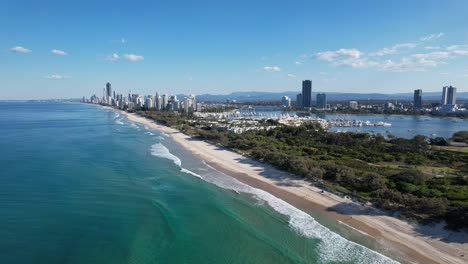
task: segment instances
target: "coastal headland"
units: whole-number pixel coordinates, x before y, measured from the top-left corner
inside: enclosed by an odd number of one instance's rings
[[[127,117],[130,121],[142,124],[150,128],[169,134],[171,139],[214,168],[252,187],[262,189],[304,211],[318,211],[336,219],[345,225],[369,237],[394,256],[399,256],[401,261],[412,263],[468,263],[468,257],[465,256],[468,251],[468,238],[466,234],[445,230],[442,225],[424,226],[410,223],[388,215],[370,206],[358,203],[347,197],[343,197],[328,192],[324,192],[310,183],[286,172],[284,172],[227,149],[193,138],[175,129],[158,124],[153,121],[140,116],[108,107],[103,108],[115,111],[119,111]]]

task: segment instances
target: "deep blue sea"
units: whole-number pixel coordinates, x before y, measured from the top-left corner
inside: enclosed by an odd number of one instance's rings
[[[0,263],[45,263],[49,264],[82,263],[328,263],[392,263],[390,259],[368,248],[387,254],[384,249],[377,248],[371,241],[334,221],[314,212],[303,212],[263,191],[242,184],[230,177],[211,168],[174,143],[164,134],[130,122],[114,112],[90,105],[57,103],[0,103]]]

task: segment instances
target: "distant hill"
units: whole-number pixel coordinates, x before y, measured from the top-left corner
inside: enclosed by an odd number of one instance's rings
[[[235,100],[240,102],[271,101],[280,101],[282,96],[289,96],[294,101],[296,100],[296,96],[300,91],[287,91],[285,92],[234,92],[229,94],[221,95],[207,94],[197,95],[197,100],[202,101],[208,101],[219,102],[229,100]],[[400,93],[392,94],[370,93],[349,93],[325,92],[327,95],[327,100],[329,101],[366,100],[413,100],[413,93]],[[423,91],[423,100],[441,100],[441,92],[430,92],[424,93]],[[468,100],[468,92],[457,93],[457,100]],[[312,96],[314,101],[317,93],[321,92],[313,92]]]

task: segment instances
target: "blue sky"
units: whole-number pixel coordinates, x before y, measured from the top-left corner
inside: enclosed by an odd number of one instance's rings
[[[426,91],[439,91],[443,85],[454,85],[461,91],[468,91],[468,1],[243,1],[59,1],[42,1],[0,0],[0,99],[65,98],[88,96],[94,93],[101,95],[105,82],[110,81],[115,90],[126,93],[130,90],[144,94],[153,94],[157,91],[171,93],[210,93],[221,94],[237,91],[284,91],[299,90],[302,79],[312,79],[314,91],[396,93],[422,89]]]

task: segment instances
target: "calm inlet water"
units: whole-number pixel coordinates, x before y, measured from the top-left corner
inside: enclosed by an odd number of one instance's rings
[[[392,263],[389,258],[348,240],[318,223],[309,215],[262,191],[248,187],[209,167],[177,146],[165,135],[125,120],[116,113],[88,105],[70,104],[0,103],[0,164],[1,168],[0,181],[0,263],[272,263]],[[370,244],[364,238],[354,237],[357,242]]]
[[[308,114],[308,115],[328,120],[337,119],[351,120],[370,121],[373,123],[382,122],[390,123],[392,126],[378,126],[372,127],[368,126],[358,127],[331,127],[330,131],[366,132],[366,133],[387,135],[391,134],[400,137],[407,138],[411,138],[417,135],[424,135],[428,137],[439,137],[450,138],[456,132],[464,130],[468,131],[468,120],[454,117],[441,117],[421,116],[399,115],[383,115],[361,114],[346,114],[324,113],[318,114]],[[283,112],[279,111],[275,108],[269,107],[259,107],[254,109],[242,109],[244,113],[254,112],[265,117],[278,117],[284,114],[295,115],[304,115],[304,113],[288,112]]]

